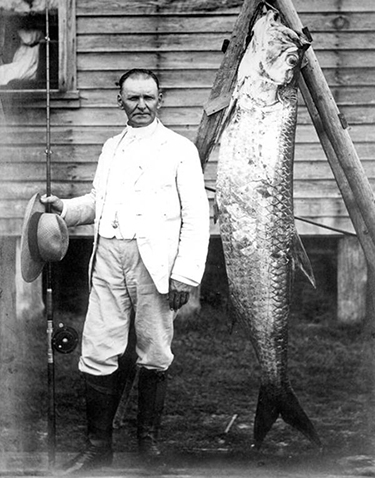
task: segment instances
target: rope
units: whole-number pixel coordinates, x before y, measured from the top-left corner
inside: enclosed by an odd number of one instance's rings
[[[325,225],[321,223],[318,223],[314,221],[302,217],[294,216],[295,219],[304,222],[323,228],[346,235],[350,236],[357,237],[357,234],[351,232]]]
[[[309,219],[298,216],[294,216],[295,219],[304,222],[314,225],[318,227],[326,229],[343,234],[348,236],[357,237],[357,234],[347,231],[329,226],[310,220]],[[206,190],[211,192],[216,193],[216,189],[205,186]]]

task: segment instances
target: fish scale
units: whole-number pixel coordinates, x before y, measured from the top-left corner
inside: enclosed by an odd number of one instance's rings
[[[216,188],[216,198],[219,214],[220,233],[223,245],[230,295],[237,317],[248,333],[260,365],[261,383],[254,426],[255,446],[259,448],[268,432],[279,415],[288,423],[306,435],[311,441],[320,446],[320,440],[312,424],[299,403],[291,387],[288,376],[288,324],[294,267],[298,260],[296,246],[302,246],[296,238],[293,210],[293,167],[295,134],[297,115],[297,90],[290,74],[284,73],[289,79],[274,86],[275,94],[273,98],[269,79],[272,73],[278,78],[283,77],[277,68],[288,70],[288,66],[280,61],[289,41],[301,58],[302,42],[296,34],[276,20],[274,12],[269,13],[255,24],[253,38],[242,61],[247,61],[249,66],[240,64],[240,72],[247,74],[238,79],[221,138]],[[267,41],[267,33],[283,37],[281,42],[273,42],[272,46],[280,44],[280,52],[270,51]],[[269,64],[270,74],[266,73],[265,58],[269,61],[273,58],[276,66]],[[254,92],[266,93],[263,98],[256,98]],[[272,98],[268,104],[264,98]],[[298,251],[300,257],[305,253]],[[268,75],[266,80],[261,76]]]

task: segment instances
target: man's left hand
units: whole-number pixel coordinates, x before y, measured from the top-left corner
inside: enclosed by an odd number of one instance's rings
[[[171,279],[170,282],[168,298],[170,309],[176,311],[188,302],[190,293],[193,287],[187,284],[181,282],[177,280]]]

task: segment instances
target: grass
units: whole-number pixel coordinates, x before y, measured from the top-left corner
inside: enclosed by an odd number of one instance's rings
[[[252,431],[259,386],[259,368],[249,341],[238,324],[233,324],[228,312],[227,287],[220,243],[211,244],[208,265],[202,287],[202,308],[198,316],[177,320],[173,348],[175,359],[170,369],[167,399],[161,433],[161,442],[164,450],[171,453],[197,456],[201,454],[220,453],[236,457],[252,457]],[[323,443],[326,455],[335,456],[373,454],[375,450],[374,342],[372,334],[366,326],[342,327],[336,321],[336,268],[335,241],[306,244],[317,280],[318,288],[314,290],[301,275],[297,274],[290,323],[289,365],[291,382],[305,410],[315,425]],[[82,380],[77,370],[79,351],[66,355],[56,354],[56,384],[57,446],[59,451],[76,451],[85,441],[85,408]],[[276,457],[298,457],[315,456],[317,452],[307,439],[279,419],[265,439],[262,454]],[[64,272],[60,272],[57,279],[61,280],[58,299],[60,306],[56,314],[56,323],[60,320],[81,330],[87,293],[84,285],[86,269],[82,266],[72,287],[68,288]],[[117,451],[136,451],[136,390],[134,388],[122,428],[115,431],[115,447]],[[35,431],[35,423],[38,423],[38,439],[29,439],[30,447],[37,450],[45,448],[46,390],[33,390],[38,396],[40,407],[33,407],[28,416],[30,437]],[[77,257],[72,250],[70,259],[76,266]],[[229,430],[224,432],[234,416],[234,421]]]

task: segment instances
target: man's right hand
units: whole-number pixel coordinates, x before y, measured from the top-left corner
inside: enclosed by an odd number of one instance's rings
[[[63,211],[63,201],[59,198],[57,196],[51,195],[52,196],[43,195],[40,199],[41,203],[45,204],[50,204],[51,206],[51,212],[53,212],[59,214]]]

